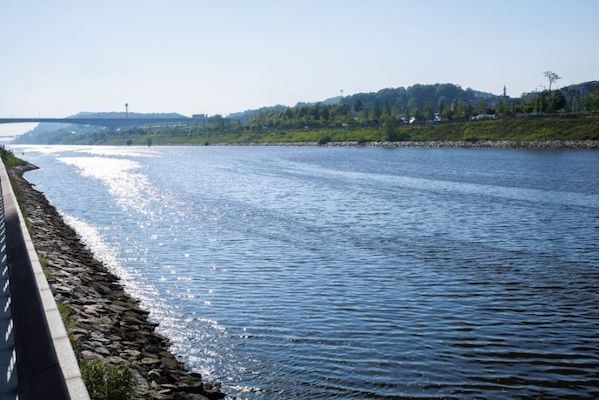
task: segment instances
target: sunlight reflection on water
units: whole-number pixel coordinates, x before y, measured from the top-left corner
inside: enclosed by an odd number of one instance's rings
[[[181,359],[207,376],[221,380],[226,392],[250,399],[322,398],[475,397],[511,398],[523,396],[583,397],[595,393],[591,376],[599,374],[597,326],[599,322],[599,250],[599,157],[596,152],[538,152],[482,150],[251,148],[98,148],[80,147],[30,148],[31,160],[43,168],[28,175],[61,211],[98,257],[123,278],[128,290],[143,301]]]

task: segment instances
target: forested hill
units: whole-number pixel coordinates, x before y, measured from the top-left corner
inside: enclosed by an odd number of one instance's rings
[[[419,107],[425,107],[428,103],[432,109],[436,109],[443,103],[449,105],[459,101],[465,103],[474,103],[480,100],[498,100],[502,97],[493,94],[474,90],[470,88],[464,89],[457,85],[447,83],[445,84],[436,84],[428,85],[418,84],[405,88],[404,87],[383,89],[374,93],[360,93],[340,98],[340,103],[352,106],[360,103],[366,108],[383,107],[386,103],[392,108],[396,108],[399,113],[405,112],[411,108],[415,109]]]
[[[383,89],[374,93],[360,93],[344,97],[338,97],[315,103],[299,103],[293,107],[277,106],[258,109],[230,115],[225,121],[214,121],[217,126],[226,127],[241,126],[251,130],[337,127],[380,126],[386,122],[392,126],[398,123],[419,123],[465,121],[472,119],[499,118],[519,116],[530,116],[555,113],[596,111],[599,107],[599,94],[596,81],[590,81],[557,89],[525,94],[518,98],[482,92],[452,84],[415,85],[407,88]]]
[[[94,132],[105,128],[94,126],[89,126],[61,123],[40,123],[36,127],[15,139],[13,143],[48,143],[53,144],[58,143],[62,143],[64,137],[73,134],[82,134]],[[128,114],[124,112],[81,112],[66,118],[124,118]],[[127,117],[134,118],[183,118],[183,115],[176,113],[137,113],[129,112]]]
[[[307,107],[315,104],[330,105],[345,105],[357,112],[368,109],[373,110],[379,109],[382,113],[383,108],[387,107],[396,114],[408,114],[417,110],[429,110],[435,112],[445,105],[450,106],[457,102],[474,105],[479,101],[484,100],[493,104],[499,101],[504,97],[490,93],[474,90],[470,88],[464,89],[457,85],[449,83],[438,84],[417,84],[409,87],[387,88],[375,92],[365,93],[359,93],[342,97],[341,96],[330,98],[318,103],[310,103],[300,102],[294,107]],[[269,107],[263,107],[259,109],[229,114],[227,118],[238,120],[242,123],[247,123],[258,115],[262,114],[285,111],[288,107],[280,105]]]
[[[554,140],[562,138],[597,140],[597,113],[599,109],[599,81],[590,81],[557,89],[528,93],[516,98],[468,89],[452,84],[414,85],[407,88],[384,89],[373,93],[360,93],[344,97],[331,98],[315,103],[300,103],[292,107],[280,105],[242,112],[224,117],[218,114],[199,119],[191,119],[174,127],[135,127],[115,131],[95,127],[70,125],[55,131],[46,131],[44,124],[27,134],[16,139],[14,143],[45,143],[49,144],[68,143],[138,143],[139,137],[159,143],[237,142],[245,135],[259,135],[252,140],[269,140],[275,142],[282,140],[281,134],[294,132],[289,141],[299,141],[312,139],[351,140],[436,140],[463,136],[472,139],[470,134],[447,135],[439,133],[449,128],[431,128],[459,122],[464,130],[471,127],[482,128],[476,121],[487,120],[511,121],[510,129],[526,128],[531,131],[508,139],[528,140],[527,138]],[[493,131],[475,137],[491,140],[495,138],[507,139],[503,132]],[[559,124],[561,131],[543,131],[543,123]],[[78,114],[80,115],[121,116],[125,113]],[[418,125],[424,126],[428,134],[414,133]],[[502,124],[490,124],[499,130],[508,125]],[[177,114],[153,114],[157,116],[180,116]],[[230,139],[224,140],[224,134],[232,135]],[[427,135],[433,130],[437,136]],[[531,118],[542,118],[532,123]],[[565,118],[547,118],[560,115]],[[593,113],[590,119],[584,116]],[[142,115],[129,113],[134,117]]]

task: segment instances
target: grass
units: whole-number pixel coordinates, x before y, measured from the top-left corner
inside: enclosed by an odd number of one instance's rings
[[[124,366],[120,366],[114,367],[101,360],[83,360],[80,365],[82,376],[88,390],[91,400],[124,400],[129,399],[135,394],[136,388],[134,377],[130,369]]]
[[[57,307],[69,336],[71,339],[71,334],[73,330],[76,326],[76,322],[72,316],[69,309],[63,302],[57,301]],[[71,340],[73,346],[75,349],[75,343]]]
[[[72,332],[76,327],[76,322],[67,306],[61,302],[57,302],[58,309],[79,362],[80,369],[83,380],[90,396],[91,400],[124,400],[132,398],[136,392],[137,384],[132,372],[126,365],[113,366],[100,359],[88,360],[82,359],[80,352],[72,336]]]
[[[5,165],[8,168],[16,166],[28,164],[25,161],[15,156],[13,152],[10,150],[3,148],[0,149],[0,154],[2,161]]]
[[[42,270],[47,277],[50,276],[50,272],[47,267],[48,267],[48,261],[45,255],[38,253],[38,259],[40,263]],[[60,308],[59,306],[59,310],[60,312]]]
[[[22,198],[22,195],[14,181],[12,176],[8,175],[10,180],[13,188],[16,199],[24,219],[24,221],[30,235],[33,236],[35,232],[33,225],[29,222],[29,215],[28,211],[24,205],[25,204]],[[4,148],[0,148],[0,153],[1,159],[7,169],[12,167],[29,164],[27,162],[15,156],[13,152]]]
[[[532,117],[506,118],[494,120],[447,122],[434,124],[401,125],[394,136],[399,141],[471,141],[488,140],[493,141],[506,140],[521,141],[544,140],[599,140],[599,114],[555,114]],[[380,127],[347,127],[296,129],[278,129],[274,128],[257,131],[244,130],[219,132],[202,130],[193,128],[184,133],[177,127],[165,128],[147,128],[142,130],[122,131],[117,134],[105,135],[94,142],[89,136],[70,137],[72,144],[146,145],[149,139],[155,145],[263,144],[272,143],[295,143],[306,142],[324,144],[331,142],[356,142],[363,144],[374,141],[385,141],[388,137]]]
[[[132,398],[136,392],[137,384],[132,372],[128,367],[124,365],[112,366],[100,359],[88,360],[83,359],[72,334],[77,325],[69,309],[64,303],[57,301],[57,306],[79,363],[82,378],[90,396],[91,400],[124,400]],[[39,256],[42,267],[47,266],[47,259],[43,256]]]

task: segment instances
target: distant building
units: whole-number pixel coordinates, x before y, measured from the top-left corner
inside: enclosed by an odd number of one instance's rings
[[[494,114],[479,114],[477,115],[473,116],[472,115],[471,120],[488,120],[497,119],[496,115]]]
[[[206,120],[208,118],[207,114],[193,114],[192,117],[193,119],[202,120]]]

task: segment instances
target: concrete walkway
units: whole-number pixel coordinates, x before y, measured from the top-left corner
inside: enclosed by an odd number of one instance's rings
[[[89,396],[83,382],[77,361],[52,293],[48,284],[15,197],[4,165],[0,161],[0,179],[4,212],[1,224],[5,241],[0,247],[4,263],[0,268],[1,275],[0,320],[0,354],[2,369],[0,373],[0,400],[17,398],[21,400],[68,399],[88,400]]]
[[[6,249],[6,227],[4,215],[4,205],[2,193],[0,190],[0,400],[17,399],[17,386],[18,382],[16,368],[16,354],[14,344],[14,332],[11,311],[10,284],[8,277],[8,267]]]

